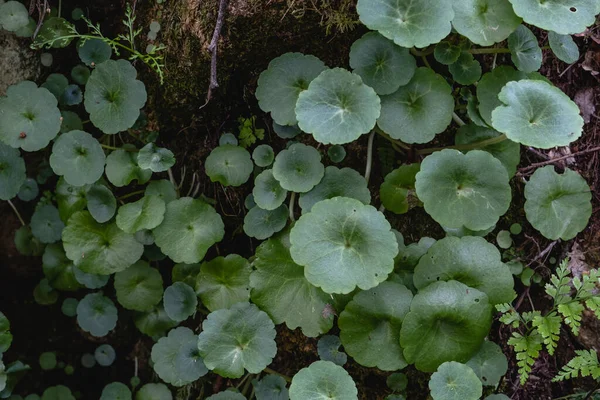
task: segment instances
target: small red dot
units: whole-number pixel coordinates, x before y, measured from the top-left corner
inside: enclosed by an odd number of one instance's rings
[[[20,132],[19,136],[22,140],[23,139],[27,137],[27,134],[24,132]]]

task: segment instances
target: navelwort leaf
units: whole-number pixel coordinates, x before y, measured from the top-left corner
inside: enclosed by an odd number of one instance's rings
[[[154,143],[149,143],[139,150],[137,157],[137,162],[140,168],[144,169],[148,169],[154,172],[162,172],[166,171],[175,164],[175,156],[170,150],[156,146]]]
[[[293,259],[296,263],[305,267],[305,275],[309,282],[329,293],[348,293],[358,287],[364,290],[374,287],[385,280],[394,267],[393,259],[398,252],[397,242],[385,217],[372,206],[364,205],[358,200],[342,197],[336,197],[316,203],[309,213],[303,215],[291,230],[290,238],[291,246],[290,251]]]
[[[143,229],[153,229],[157,227],[163,222],[166,210],[165,202],[157,195],[147,194],[138,201],[121,206],[118,211],[116,219],[117,226],[125,232],[130,233],[135,233]]]
[[[282,205],[273,210],[265,210],[255,205],[246,215],[244,219],[243,230],[247,236],[262,240],[269,238],[275,233],[279,232],[286,227],[289,212],[288,208],[284,203]]]
[[[538,0],[509,0],[513,6],[515,13],[520,16],[529,24],[534,25],[545,30],[553,31],[562,34],[575,34],[583,32],[586,28],[594,23],[595,15],[599,12],[596,0],[549,0],[542,2]]]
[[[481,381],[484,386],[491,386],[495,387],[499,384],[500,380],[506,373],[508,369],[508,362],[506,357],[503,353],[501,348],[496,343],[489,341],[485,341],[479,350],[466,364],[468,366],[472,369]]]
[[[216,147],[212,150],[205,163],[205,172],[212,182],[218,182],[225,186],[232,186],[237,187],[247,182],[253,170],[253,163],[249,152],[242,147],[227,144]]]
[[[266,167],[270,166],[273,162],[275,157],[273,148],[271,146],[264,144],[257,146],[254,150],[252,154],[252,158],[257,166],[262,167]]]
[[[161,383],[148,383],[141,387],[136,394],[135,400],[174,400],[171,392],[167,386]]]
[[[474,43],[483,46],[489,46],[503,41],[521,24],[521,19],[514,13],[513,8],[508,0],[464,0],[462,1],[453,1],[452,5],[454,10],[455,14],[452,24],[458,33],[466,37]]]
[[[5,3],[0,5],[0,27],[10,32],[14,32],[27,25],[29,20],[29,14],[27,10],[23,4],[17,1],[9,1]]]
[[[278,180],[274,178],[272,170],[269,169],[262,172],[256,177],[254,188],[252,192],[256,205],[264,210],[274,210],[283,204],[287,196],[287,190],[282,188]]]
[[[150,311],[162,300],[163,294],[163,282],[160,273],[157,269],[153,268],[146,262],[140,260],[125,270],[116,273],[114,283],[117,299],[124,308],[137,311]]]
[[[476,83],[481,78],[482,70],[481,64],[473,56],[473,55],[467,52],[462,52],[456,62],[449,66],[449,70],[454,80],[461,85],[470,85]]]
[[[548,34],[548,38],[549,44],[556,57],[566,63],[571,64],[576,62],[579,58],[579,48],[570,35],[561,35],[551,31]]]
[[[66,182],[74,186],[81,186],[94,183],[103,175],[106,158],[104,152],[100,144],[93,136],[86,132],[77,130],[73,130],[59,136],[52,148],[52,153],[50,157],[50,164],[56,175],[63,176]]]
[[[308,146],[301,143],[296,143],[291,145],[288,149],[282,151],[276,156],[272,170],[274,178],[278,180],[282,188],[290,191],[299,192],[308,192],[320,182],[324,175],[324,167],[321,161],[321,155],[314,147]]]
[[[106,186],[97,182],[89,188],[86,193],[87,208],[92,216],[97,222],[102,223],[108,222],[114,216],[116,209],[116,200],[111,190]]]
[[[112,55],[112,49],[110,45],[99,39],[89,39],[82,43],[78,44],[77,49],[78,54],[82,62],[83,62],[88,66],[94,67],[110,59]]]
[[[152,173],[152,171],[148,169],[142,169],[137,163],[136,155],[132,148],[123,146],[125,148],[113,151],[106,158],[106,166],[105,170],[106,176],[110,183],[118,187],[122,187],[129,184],[136,179],[139,184],[143,184],[150,180]]]
[[[108,332],[115,328],[118,319],[117,310],[112,301],[100,293],[90,293],[83,298],[79,303],[77,307],[77,321],[80,327],[85,331],[96,337],[102,337],[108,334]]]
[[[419,202],[416,196],[415,189],[416,174],[420,171],[420,163],[415,163],[408,165],[404,165],[394,170],[384,177],[384,181],[380,187],[380,196],[383,206],[388,210],[398,214],[405,214],[413,206]]]
[[[317,345],[317,351],[320,359],[326,361],[330,361],[338,365],[343,366],[347,361],[347,356],[344,352],[339,350],[340,346],[342,346],[342,342],[338,336],[330,335],[324,335],[319,338]]]
[[[198,302],[196,294],[190,286],[182,282],[176,282],[165,289],[163,300],[165,311],[172,320],[180,322],[185,320],[196,312]]]
[[[0,141],[0,200],[10,200],[16,196],[26,179],[26,169],[24,160],[21,157],[18,149],[14,149]]]
[[[290,400],[320,400],[324,399],[339,400],[358,400],[356,385],[348,373],[345,369],[329,361],[316,361],[308,367],[302,369],[293,377],[289,392]]]
[[[203,322],[203,329],[198,338],[198,348],[207,368],[224,377],[233,378],[240,378],[246,370],[251,373],[259,373],[271,362],[277,351],[276,344],[274,339],[276,335],[274,325],[266,313],[258,309],[255,305],[248,303],[237,303],[229,309],[223,309],[212,312]]]
[[[79,289],[82,287],[75,277],[74,267],[73,262],[66,257],[63,247],[60,243],[46,246],[42,259],[42,266],[44,274],[50,286],[57,290],[66,291],[74,291]]]
[[[101,395],[100,400],[132,400],[132,395],[130,389],[124,384],[120,382],[114,382],[105,386],[103,390]]]
[[[37,183],[35,179],[31,178],[27,178],[22,184],[17,195],[19,199],[26,202],[33,200],[38,196],[39,192],[39,188]],[[20,177],[16,178],[16,182],[19,182]],[[0,146],[4,146],[1,143]]]
[[[33,215],[32,215],[30,224],[32,233],[41,243],[54,243],[60,240],[64,225],[60,218],[58,209],[52,205],[48,204],[44,204],[37,207]]]
[[[478,400],[482,395],[482,385],[477,376],[469,366],[456,362],[444,362],[431,377],[429,384],[432,400]]]
[[[267,375],[259,381],[253,378],[252,382],[255,392],[256,400],[289,400],[289,393],[287,388],[285,379],[280,376],[274,375]]]
[[[508,45],[511,52],[511,58],[517,69],[526,73],[533,72],[540,69],[542,62],[542,51],[538,44],[536,36],[528,28],[521,24],[508,38]]]
[[[218,257],[208,262],[203,263],[196,279],[195,289],[198,296],[201,300],[203,305],[211,311],[222,309],[226,309],[239,302],[248,301],[250,297],[249,282],[251,270],[250,265],[247,260],[236,254],[231,254],[225,257]]]
[[[298,125],[302,131],[312,134],[316,141],[325,144],[346,144],[358,139],[361,135],[369,132],[375,125],[376,121],[380,114],[380,99],[372,88],[364,84],[360,76],[341,68],[326,69],[310,83],[307,90],[300,93],[296,106],[296,116],[298,120]]]

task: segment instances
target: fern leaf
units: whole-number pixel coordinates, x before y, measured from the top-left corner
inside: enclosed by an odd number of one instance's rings
[[[557,307],[560,314],[564,317],[564,321],[571,329],[574,335],[578,337],[580,324],[584,307],[581,303],[577,302],[570,302],[572,303],[561,304]]]
[[[543,337],[543,341],[549,354],[553,355],[556,348],[559,337],[562,319],[554,312],[553,312],[545,316],[538,315],[532,320],[532,325],[537,328],[539,334]]]
[[[525,384],[531,372],[532,367],[538,357],[542,347],[543,337],[535,330],[528,335],[524,336],[513,331],[513,336],[509,339],[508,344],[514,347],[516,354],[519,376],[520,374],[520,381],[521,385]]]
[[[567,363],[553,380],[553,382],[564,381],[562,380],[575,378],[580,375],[583,377],[591,376],[592,378],[597,379],[600,377],[600,365],[596,351],[592,350],[576,350],[577,356],[572,359]]]

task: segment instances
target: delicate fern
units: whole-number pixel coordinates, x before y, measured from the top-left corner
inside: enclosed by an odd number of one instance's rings
[[[558,305],[558,312],[564,317],[564,321],[571,329],[574,335],[578,336],[579,332],[580,323],[582,318],[582,314],[585,308],[581,303],[577,302],[569,302],[571,303],[562,304]]]
[[[553,355],[558,342],[561,325],[561,317],[556,314],[556,311],[544,316],[539,315],[533,318],[532,325],[537,328],[537,330],[543,338],[543,341],[549,354]]]
[[[520,383],[524,384],[527,380],[534,364],[542,348],[542,336],[535,330],[528,335],[524,336],[516,332],[513,332],[513,336],[509,339],[508,344],[514,347],[516,354],[518,369],[520,376]]]
[[[598,356],[595,350],[575,350],[577,356],[570,360],[553,380],[553,382],[564,381],[562,380],[575,378],[580,375],[584,377],[590,376],[595,379],[600,378],[600,363],[598,359]]]

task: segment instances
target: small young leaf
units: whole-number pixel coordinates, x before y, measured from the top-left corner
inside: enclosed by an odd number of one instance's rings
[[[165,289],[163,300],[165,311],[170,318],[175,321],[183,321],[195,313],[197,308],[198,302],[196,294],[190,286],[182,282],[176,282]]]
[[[538,44],[536,36],[528,28],[521,24],[508,38],[508,45],[511,52],[511,58],[518,70],[528,73],[536,71],[540,69],[542,62],[542,51]]]
[[[162,172],[166,171],[175,164],[175,156],[170,150],[158,147],[153,143],[147,143],[139,152],[137,158],[138,165],[143,169],[149,169],[154,172]]]
[[[330,335],[323,335],[319,340],[317,344],[317,351],[319,356],[321,360],[328,361],[332,362],[342,367],[347,361],[347,356],[344,352],[339,350],[342,343],[338,336]]]
[[[225,186],[232,186],[237,187],[247,182],[253,170],[253,164],[251,158],[250,153],[242,147],[230,145],[222,145],[212,150],[205,163],[205,172],[212,182],[218,182]]]
[[[83,298],[79,303],[77,309],[77,321],[80,327],[85,331],[96,337],[102,337],[108,334],[108,332],[115,328],[118,317],[116,308],[111,300],[99,293],[90,293]]]
[[[146,261],[138,261],[125,270],[116,273],[114,283],[117,299],[120,304],[126,309],[138,311],[150,311],[162,300],[163,294],[163,280],[158,270],[151,267]]]
[[[308,367],[302,369],[293,377],[289,392],[290,400],[319,400],[326,398],[333,400],[358,400],[356,385],[349,374],[341,367],[329,361],[316,361]]]
[[[431,392],[431,396],[433,400],[476,400],[480,398],[482,394],[482,385],[477,376],[469,366],[456,362],[452,361],[443,363],[431,377],[429,384],[429,388]]]

